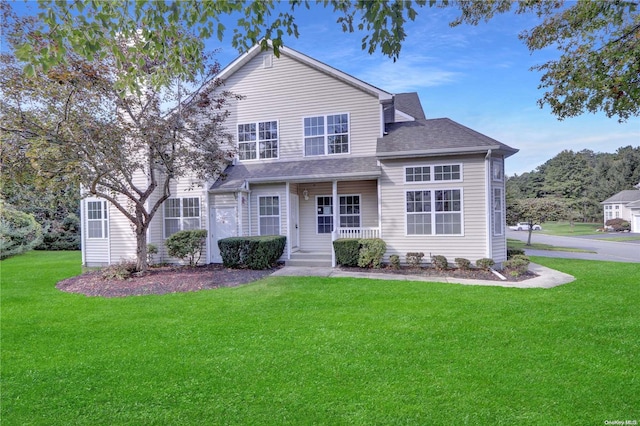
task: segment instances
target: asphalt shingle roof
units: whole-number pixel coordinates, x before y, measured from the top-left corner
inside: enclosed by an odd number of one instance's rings
[[[394,95],[394,99],[395,109],[407,114],[417,119],[425,119],[426,117],[424,112],[419,98],[417,92],[411,92],[407,93],[402,93]]]
[[[603,203],[627,203],[640,200],[640,190],[624,190],[603,201]]]
[[[460,153],[486,150],[490,149],[500,151],[506,156],[515,154],[518,150],[460,124],[448,118],[440,118],[436,119],[418,119],[414,121],[389,124],[387,128],[387,134],[377,140],[377,155],[382,158],[405,157],[419,155],[431,155],[451,153]]]
[[[289,181],[314,181],[331,180],[335,178],[366,179],[372,179],[381,175],[381,170],[376,157],[334,157],[321,159],[306,159],[298,161],[261,162],[251,163],[243,163],[230,166],[225,170],[223,177],[219,179],[212,185],[211,190],[236,190],[241,188],[245,182],[259,182],[263,183]]]

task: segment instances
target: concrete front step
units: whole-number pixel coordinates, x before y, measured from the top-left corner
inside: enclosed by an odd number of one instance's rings
[[[314,253],[296,252],[291,254],[291,259],[285,261],[285,266],[294,266],[317,267],[332,267],[332,259],[331,254],[320,253]]]

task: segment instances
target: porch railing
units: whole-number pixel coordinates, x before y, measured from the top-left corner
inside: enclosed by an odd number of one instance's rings
[[[380,228],[376,227],[358,227],[354,228],[338,228],[336,231],[336,239],[343,238],[359,239],[360,238],[380,238]]]

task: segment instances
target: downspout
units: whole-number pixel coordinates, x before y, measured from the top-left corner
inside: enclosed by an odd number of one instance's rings
[[[252,236],[252,222],[251,197],[251,191],[250,191],[248,182],[246,182],[247,196],[248,219],[248,236]]]
[[[489,149],[485,158],[485,185],[486,207],[486,258],[492,258],[492,231],[491,224],[492,210],[491,173],[491,159],[492,151],[493,150]]]
[[[337,267],[335,252],[333,245],[333,241],[337,238],[338,234],[339,220],[339,202],[338,195],[337,180],[332,181],[332,187],[333,221],[333,225],[331,243],[332,263],[332,267]]]

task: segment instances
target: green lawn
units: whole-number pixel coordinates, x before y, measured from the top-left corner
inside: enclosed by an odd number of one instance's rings
[[[572,227],[569,222],[546,222],[542,224],[542,233],[551,235],[566,236],[575,236],[597,234],[597,229],[602,227],[602,223],[574,223]]]
[[[507,245],[509,249],[524,249],[554,251],[574,252],[589,253],[597,253],[593,251],[583,249],[567,247],[555,246],[548,244],[538,243],[532,242],[531,245],[526,246],[526,241],[507,238]]]
[[[110,299],[92,298],[56,291],[55,281],[80,272],[80,254],[35,252],[0,262],[2,346],[1,416],[3,425],[220,425],[322,424],[391,425],[464,424],[601,425],[607,420],[640,419],[640,266],[632,264],[537,258],[533,261],[577,276],[576,282],[548,290],[464,286],[451,284],[326,278],[275,277],[245,286],[192,293]]]

